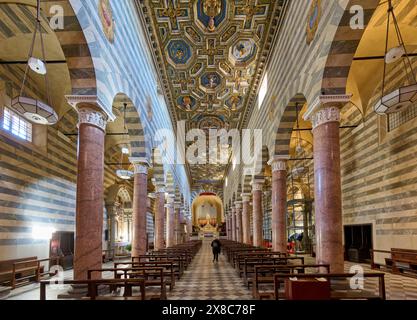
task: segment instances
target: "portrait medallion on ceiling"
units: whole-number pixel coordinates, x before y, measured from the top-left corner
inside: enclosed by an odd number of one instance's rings
[[[103,31],[107,38],[109,42],[114,43],[115,25],[113,18],[113,13],[112,8],[110,2],[110,0],[99,0],[98,7],[98,9]]]

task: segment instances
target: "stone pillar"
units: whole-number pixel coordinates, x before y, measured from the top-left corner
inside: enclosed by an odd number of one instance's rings
[[[287,228],[286,223],[287,201],[287,162],[290,157],[274,156],[268,163],[272,168],[272,214],[271,218],[272,222],[272,250],[278,252],[287,252]]]
[[[250,233],[250,210],[249,206],[251,194],[243,194],[241,195],[242,199],[242,242],[245,244],[251,244]]]
[[[236,235],[237,237],[236,226],[237,228],[236,219],[236,209],[234,205],[232,205],[231,212],[231,221],[232,219],[231,228],[231,233],[232,239],[233,241],[237,241]]]
[[[115,226],[115,222],[116,216],[115,207],[114,203],[108,203],[110,204],[106,204],[107,217],[108,235],[107,250],[111,250],[114,249],[115,245],[116,233]]]
[[[132,257],[146,254],[147,242],[146,228],[147,222],[147,197],[148,199],[147,185],[148,163],[146,159],[130,158],[130,160],[134,167],[133,206],[132,225],[133,223],[132,233],[132,252],[131,250]]]
[[[175,245],[175,217],[174,200],[174,196],[172,195],[168,195],[167,202],[165,206],[167,210],[166,211],[167,221],[166,228],[166,244],[167,248],[171,247]]]
[[[79,115],[78,132],[78,154],[76,208],[75,245],[74,262],[74,280],[81,280],[87,279],[87,270],[101,268],[102,264],[102,235],[103,217],[104,189],[103,185],[104,179],[104,154],[105,132],[107,116],[97,109],[96,105],[80,103],[77,107]],[[96,274],[96,278],[101,277]]]
[[[340,138],[339,134],[340,120],[340,108],[350,101],[350,96],[344,95],[333,96],[320,96],[310,107],[307,111],[304,117],[313,123],[314,152],[315,208],[316,234],[316,260],[318,264],[330,264],[332,273],[340,273],[344,271],[344,260],[342,214],[341,185],[340,152]]]
[[[192,240],[191,239],[192,234],[193,230],[192,226],[192,222],[191,218],[187,218],[187,227],[188,241]]]
[[[154,246],[155,250],[160,250],[165,248],[164,239],[165,212],[165,189],[163,185],[156,185],[156,196],[155,219],[155,237]]]
[[[231,214],[229,209],[228,211],[226,224],[227,232],[227,238],[228,240],[232,240],[231,223]]]
[[[263,233],[262,235],[263,227],[263,221],[262,202],[262,198],[263,192],[262,192],[264,180],[254,180],[252,183],[253,207],[253,244],[255,247],[259,247],[263,246]]]
[[[241,201],[237,201],[236,203],[235,201],[236,213],[236,241],[242,243],[243,243],[243,237],[242,218],[242,203]]]
[[[181,231],[180,227],[181,227],[180,221],[180,217],[181,203],[179,202],[175,202],[174,205],[174,245],[180,244],[181,242]]]

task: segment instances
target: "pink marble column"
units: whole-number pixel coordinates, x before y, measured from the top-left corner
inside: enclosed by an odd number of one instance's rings
[[[263,247],[263,219],[262,204],[263,186],[264,180],[255,180],[252,184],[253,208],[253,245],[256,247]]]
[[[231,223],[232,228],[231,232],[233,241],[237,241],[237,232],[236,227],[237,229],[236,213],[236,209],[235,205],[233,205],[231,210],[231,214],[232,224]]]
[[[242,203],[241,201],[237,201],[236,203],[235,201],[236,214],[236,241],[242,243],[243,241],[243,237],[242,218]]]
[[[232,227],[231,214],[231,210],[228,210],[227,221],[227,238],[228,240],[232,240]]]
[[[166,244],[167,248],[171,247],[175,245],[175,216],[174,201],[174,197],[173,195],[169,195],[167,199],[167,203],[165,206],[167,210],[166,211],[167,218],[166,231]]]
[[[275,156],[269,162],[272,168],[272,214],[271,218],[272,222],[272,247],[274,251],[287,253],[287,229],[286,222],[287,200],[287,161],[289,157]]]
[[[242,242],[245,244],[251,244],[250,233],[250,210],[249,206],[251,194],[243,194],[241,195],[242,199]]]
[[[340,273],[344,271],[344,260],[342,214],[341,185],[340,154],[340,138],[339,134],[340,118],[340,108],[350,100],[350,96],[320,96],[307,112],[304,117],[311,120],[313,124],[314,150],[315,209],[316,233],[316,261],[320,264],[330,264],[332,273]]]
[[[78,104],[79,120],[78,128],[79,132],[78,141],[78,161],[77,182],[76,205],[76,222],[74,264],[74,280],[80,280],[87,279],[87,271],[90,269],[101,268],[102,264],[102,241],[104,190],[103,184],[104,180],[104,154],[105,130],[107,117],[93,105],[85,104]],[[94,277],[100,277],[98,274]]]
[[[146,231],[147,219],[147,201],[148,196],[147,189],[147,182],[148,164],[146,159],[131,158],[130,160],[134,167],[134,179],[133,202],[133,208],[132,222],[133,226],[132,231],[132,257],[146,254],[147,242],[147,235]]]
[[[154,244],[155,250],[160,250],[165,248],[164,237],[165,214],[165,188],[161,185],[156,185],[156,197],[155,220],[155,240]]]
[[[176,245],[181,243],[181,235],[182,237],[181,230],[181,225],[180,218],[181,220],[180,214],[181,204],[180,202],[174,204],[174,244]]]

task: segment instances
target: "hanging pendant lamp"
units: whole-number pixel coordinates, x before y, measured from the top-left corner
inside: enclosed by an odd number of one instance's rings
[[[417,82],[409,56],[394,12],[394,8],[392,4],[392,0],[388,0],[387,22],[386,41],[382,88],[381,99],[376,104],[374,108],[375,112],[381,115],[399,112],[407,108],[417,102]],[[388,93],[386,91],[386,83],[387,81],[386,76],[387,65],[398,62],[403,59],[404,69],[408,83]],[[390,20],[392,16],[398,42],[399,45],[389,50]]]
[[[47,125],[54,125],[58,120],[58,116],[54,110],[50,105],[50,94],[47,71],[45,49],[41,23],[40,8],[40,0],[37,0],[37,12],[35,24],[35,28],[29,52],[28,59],[19,95],[13,99],[12,98],[11,108],[31,122],[36,124]],[[44,76],[47,100],[47,103],[41,101],[24,95],[25,87],[29,71],[29,69],[38,74]],[[42,60],[33,56],[36,39],[38,31],[40,36],[40,41],[42,53]]]

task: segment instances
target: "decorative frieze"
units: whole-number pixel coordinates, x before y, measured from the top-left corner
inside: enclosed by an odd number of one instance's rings
[[[242,200],[243,203],[248,202],[250,202],[251,198],[251,194],[247,193],[243,194],[241,194]]]

